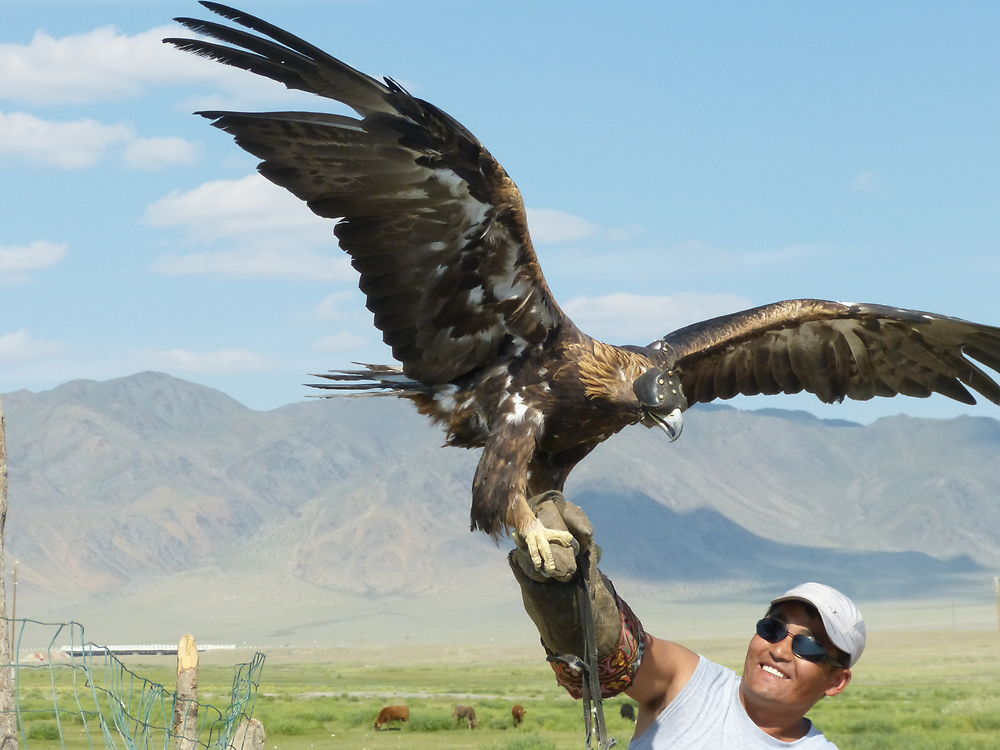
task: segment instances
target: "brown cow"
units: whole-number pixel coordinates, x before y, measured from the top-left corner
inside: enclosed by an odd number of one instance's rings
[[[526,710],[521,704],[515,704],[511,711],[515,726],[520,725],[523,721]]]
[[[468,729],[474,729],[479,726],[475,710],[473,707],[465,705],[456,705],[454,708],[453,717],[459,721],[466,720],[468,724]]]
[[[374,724],[374,730],[380,730],[384,726],[390,722],[395,721],[405,722],[409,720],[410,714],[408,706],[402,705],[390,705],[382,708]]]
[[[629,720],[635,723],[636,717],[633,704],[629,703],[622,703],[620,709],[620,713],[621,717]]]

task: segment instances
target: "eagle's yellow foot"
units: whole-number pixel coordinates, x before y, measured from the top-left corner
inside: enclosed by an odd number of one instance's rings
[[[519,533],[526,547],[535,569],[549,577],[556,572],[556,565],[551,547],[551,543],[568,548],[578,548],[578,544],[570,532],[566,531],[547,528],[536,518],[532,518],[531,522],[523,529]]]

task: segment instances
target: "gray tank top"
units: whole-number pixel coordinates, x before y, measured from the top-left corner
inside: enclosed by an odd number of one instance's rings
[[[740,678],[735,672],[700,656],[698,666],[687,684],[678,695],[656,718],[653,724],[640,736],[631,741],[629,750],[763,750],[777,748],[784,750],[838,750],[811,722],[808,733],[797,741],[785,742],[770,736],[754,724],[747,714],[739,698]]]

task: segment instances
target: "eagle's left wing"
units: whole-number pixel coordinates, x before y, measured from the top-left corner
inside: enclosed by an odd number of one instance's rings
[[[266,178],[296,194],[318,215],[340,220],[334,229],[342,248],[350,254],[375,322],[408,376],[428,384],[449,382],[525,345],[540,343],[567,321],[544,280],[530,241],[522,196],[503,168],[464,126],[433,105],[412,96],[390,78],[383,83],[356,70],[301,39],[252,15],[210,1],[203,6],[264,36],[206,21],[179,17],[178,23],[226,44],[198,39],[164,39],[175,46],[347,105],[361,117],[302,112],[202,112],[246,150],[264,160],[257,168]]]
[[[904,395],[926,397],[936,392],[970,405],[976,402],[969,388],[1000,405],[1000,386],[973,359],[1000,373],[1000,328],[924,312],[877,305],[802,299],[779,302],[698,323],[670,332],[652,347],[662,349],[681,368],[683,389],[690,404],[745,395],[809,392],[828,404],[845,399],[867,400],[875,396]]]

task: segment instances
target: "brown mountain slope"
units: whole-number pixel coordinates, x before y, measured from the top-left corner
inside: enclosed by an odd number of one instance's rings
[[[217,597],[224,580],[237,589],[259,575],[261,606],[281,609],[267,595],[276,586],[306,602],[336,596],[383,604],[397,595],[452,598],[469,590],[510,592],[503,549],[468,529],[470,485],[477,455],[440,446],[442,435],[407,405],[391,399],[311,400],[267,412],[253,411],[217,391],[153,372],[105,382],[76,381],[42,393],[5,394],[10,472],[8,545],[18,560],[21,589],[40,610],[70,617],[66,607],[124,597],[155,597],[186,575],[208,572],[205,597]],[[892,417],[866,427],[821,421],[794,412],[755,413],[717,407],[695,409],[682,439],[670,446],[657,434],[633,427],[602,446],[575,471],[567,492],[590,512],[606,550],[604,568],[619,581],[692,593],[750,591],[816,577],[871,597],[923,595],[946,586],[978,566],[1000,566],[1000,422],[985,417],[937,421]]]

